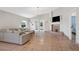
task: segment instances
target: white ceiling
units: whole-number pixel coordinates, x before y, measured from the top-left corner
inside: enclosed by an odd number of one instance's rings
[[[50,12],[50,11],[54,11],[54,10],[58,8],[56,7],[0,7],[0,10],[6,11],[12,13],[22,16],[29,18],[31,18],[38,15]]]

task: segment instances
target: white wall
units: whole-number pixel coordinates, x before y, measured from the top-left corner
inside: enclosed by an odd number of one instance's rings
[[[19,16],[11,13],[2,11],[0,9],[0,28],[18,28],[22,20],[24,20],[28,22],[29,19],[24,17]],[[28,26],[29,26],[29,25],[28,24]]]
[[[60,31],[64,33],[70,40],[71,38],[71,22],[70,19],[72,18],[70,18],[73,12],[74,12],[74,8],[68,7],[70,8],[66,7],[67,8],[63,7],[61,8],[59,8],[53,12],[53,16],[60,16],[61,17],[60,24]]]
[[[31,30],[35,30],[35,19],[30,19],[30,28]]]

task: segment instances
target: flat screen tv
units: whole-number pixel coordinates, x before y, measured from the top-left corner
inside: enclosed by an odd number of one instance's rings
[[[54,16],[56,17],[52,17],[52,22],[60,22],[60,16]]]

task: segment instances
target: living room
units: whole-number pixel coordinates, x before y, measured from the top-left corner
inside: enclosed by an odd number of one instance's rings
[[[75,42],[70,43],[68,43],[72,41],[71,26],[71,16],[76,16],[77,19],[78,19],[79,9],[79,8],[73,7],[57,7],[59,8],[55,7],[0,7],[0,42],[1,40],[0,44],[2,44],[1,48],[0,49],[1,50],[36,50],[34,51],[39,50],[39,51],[42,50],[62,50],[60,51],[65,50],[79,50],[78,45],[76,45],[77,44],[79,44],[79,38],[78,40],[79,36],[78,25],[78,20],[77,20],[76,21],[76,35]],[[54,48],[50,45],[55,45],[53,44],[57,45],[58,43],[62,43],[61,45],[59,45],[56,49],[56,47]],[[66,43],[67,44],[71,44],[72,46],[72,49],[71,46],[69,46],[66,47]],[[62,38],[63,39],[64,37],[64,40],[67,39],[65,40],[69,42],[64,42],[63,42]],[[15,47],[19,47],[20,49],[12,49]],[[11,48],[9,48],[5,47],[5,48],[2,46],[7,46]],[[54,20],[59,19],[58,21],[54,21],[52,20],[56,19]],[[35,38],[38,38],[35,42],[34,40]],[[39,45],[39,47],[43,47],[42,48],[38,48]],[[40,33],[40,35],[36,35],[38,34]],[[59,42],[57,43],[53,43],[55,42]],[[74,43],[75,45],[75,46],[73,46]],[[48,46],[49,46],[51,47],[48,48]],[[47,37],[45,36],[48,36],[48,39]],[[42,38],[39,38],[40,36]],[[47,38],[47,41],[45,39]],[[45,43],[44,43],[45,41],[47,42]],[[64,43],[65,43],[65,45],[63,45]],[[62,48],[59,47],[63,46],[62,47]],[[68,47],[68,49],[66,49],[66,48]],[[57,39],[59,38],[60,40]],[[39,44],[37,43],[40,42]],[[42,44],[43,46],[40,45]],[[52,40],[53,38],[53,42]],[[50,43],[49,41],[50,39]],[[38,46],[36,46],[37,44]],[[44,47],[45,45],[46,47]],[[21,46],[22,48],[20,48]],[[38,37],[35,37],[36,36]],[[55,41],[56,40],[58,41]],[[76,48],[75,47],[76,46]]]

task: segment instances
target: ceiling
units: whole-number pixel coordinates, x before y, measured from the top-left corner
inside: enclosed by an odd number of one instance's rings
[[[12,13],[22,16],[29,18],[31,18],[41,14],[47,13],[55,10],[56,9],[58,8],[56,7],[0,7],[0,11],[1,10]]]

